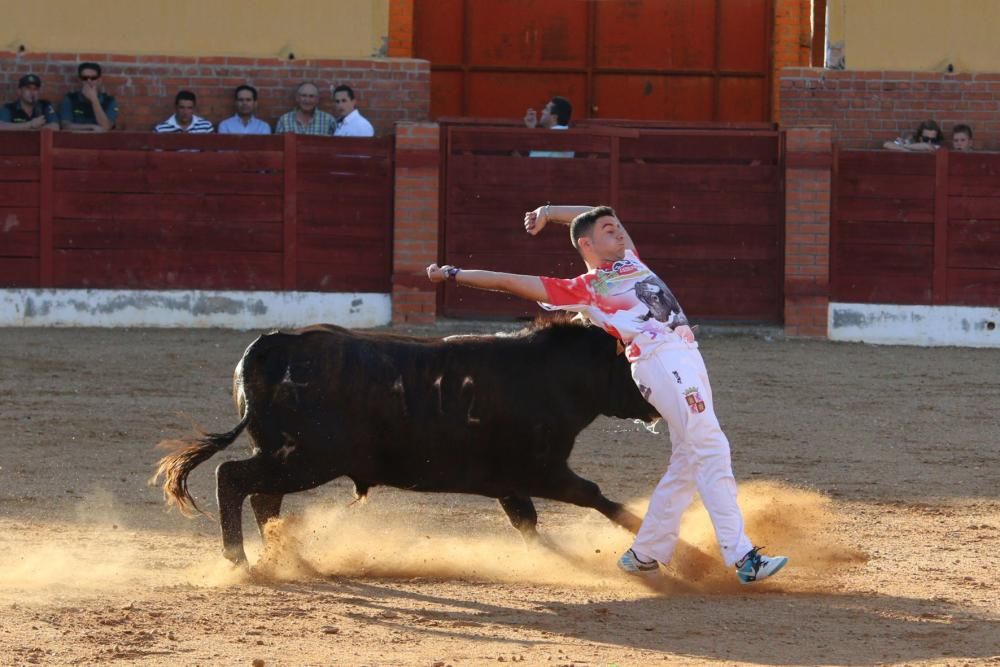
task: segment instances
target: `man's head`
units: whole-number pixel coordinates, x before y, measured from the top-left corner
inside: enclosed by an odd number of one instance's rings
[[[544,107],[539,121],[539,125],[546,128],[550,128],[556,125],[564,126],[568,126],[571,118],[572,110],[572,105],[568,100],[560,96],[554,96]]]
[[[608,206],[599,206],[577,216],[571,223],[570,228],[571,241],[588,265],[595,265],[623,258],[625,247],[625,232],[613,209]]]
[[[973,133],[971,127],[965,124],[958,124],[953,127],[952,134],[952,148],[956,151],[970,151],[973,147]]]
[[[99,87],[101,82],[102,72],[101,66],[97,63],[91,62],[84,62],[79,64],[78,69],[78,77],[81,82],[82,86],[86,86]]]
[[[191,123],[195,114],[197,101],[196,96],[193,92],[185,90],[180,90],[175,97],[175,118],[179,125],[187,125]]]
[[[234,97],[237,115],[243,118],[248,118],[255,114],[258,96],[258,91],[252,86],[244,84],[239,86],[235,89]]]
[[[333,90],[333,95],[335,110],[335,115],[338,120],[344,118],[354,110],[356,105],[354,90],[349,85],[339,85]]]
[[[296,95],[296,104],[299,110],[307,114],[312,114],[315,110],[319,102],[319,90],[317,86],[310,82],[304,82],[297,88]]]
[[[18,85],[18,98],[21,103],[27,106],[33,106],[37,101],[40,95],[41,81],[37,75],[33,74],[29,74],[20,78]]]
[[[940,145],[943,137],[939,126],[934,120],[927,120],[918,125],[913,141],[921,143],[931,143],[936,145]]]

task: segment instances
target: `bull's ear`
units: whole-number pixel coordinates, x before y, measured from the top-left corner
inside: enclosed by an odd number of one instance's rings
[[[616,355],[620,355],[624,353],[625,352],[625,348],[621,340],[620,339],[616,339]]]

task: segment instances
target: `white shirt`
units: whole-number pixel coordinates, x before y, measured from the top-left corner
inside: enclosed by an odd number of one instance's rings
[[[261,120],[255,116],[251,116],[250,120],[245,126],[238,114],[237,114],[219,123],[218,131],[220,134],[267,135],[271,134],[271,129],[268,123]]]
[[[175,114],[166,120],[166,121],[155,126],[155,132],[160,133],[212,133],[215,129],[211,122],[196,115],[194,115],[190,124],[187,128],[183,128],[177,123]]]
[[[342,119],[336,120],[335,127],[334,136],[355,137],[374,137],[374,131],[373,126],[355,109]]]

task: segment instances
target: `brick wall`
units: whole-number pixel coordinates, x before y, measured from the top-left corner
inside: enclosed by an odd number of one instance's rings
[[[438,260],[439,198],[439,165],[440,159],[439,126],[429,123],[400,123],[396,129],[394,236],[392,290],[393,322],[398,323],[432,323],[436,315],[437,289],[426,278],[425,270],[428,265]]]
[[[411,58],[413,54],[414,0],[389,0],[388,56],[393,57]]]
[[[173,98],[178,90],[187,89],[197,93],[199,114],[216,123],[234,113],[232,98],[234,88],[245,82],[260,90],[259,116],[273,124],[281,114],[292,108],[295,87],[304,80],[314,81],[320,88],[322,97],[321,108],[332,112],[332,88],[343,83],[352,86],[358,98],[358,108],[372,123],[379,135],[391,133],[396,121],[426,121],[430,115],[430,65],[423,60],[388,58],[353,60],[281,60],[269,58],[145,56],[132,56],[116,54],[34,53],[0,52],[0,91],[5,102],[15,98],[17,79],[30,71],[42,77],[44,97],[58,105],[65,93],[78,88],[76,69],[79,62],[92,61],[102,64],[105,89],[117,98],[120,106],[119,129],[138,131],[150,129],[173,113]]]
[[[937,120],[949,138],[952,125],[965,122],[973,127],[976,148],[1000,151],[1000,73],[958,74],[900,71],[838,71],[810,68],[786,68],[782,73],[780,87],[783,126],[827,124],[833,128],[833,139],[844,148],[876,148],[897,136],[911,134],[918,124],[925,119]]]
[[[771,121],[778,122],[781,118],[781,103],[779,87],[776,83],[780,80],[782,70],[787,67],[797,67],[806,66],[810,63],[812,31],[811,24],[812,0],[775,0],[774,6],[773,51],[771,99]]]
[[[786,183],[785,240],[785,331],[788,336],[827,337],[829,292],[830,205],[832,161],[831,131],[829,127],[800,127],[789,129],[786,134]]]

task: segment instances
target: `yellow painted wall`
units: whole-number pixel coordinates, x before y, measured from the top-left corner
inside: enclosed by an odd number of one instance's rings
[[[17,51],[22,44],[28,52],[154,54],[186,56],[218,56],[285,57],[292,51],[297,58],[356,58],[383,55],[388,31],[388,0],[196,0],[42,0],[38,2],[5,2],[0,21],[0,50]]]
[[[943,71],[950,62],[957,72],[1000,72],[1000,0],[829,0],[830,41],[845,40],[846,69]]]

